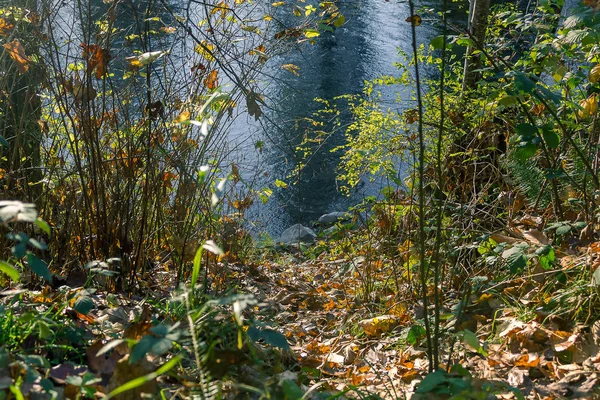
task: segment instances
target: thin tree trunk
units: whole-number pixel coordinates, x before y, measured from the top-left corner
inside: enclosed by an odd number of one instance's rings
[[[476,46],[469,46],[465,58],[463,81],[463,90],[474,89],[481,74],[477,71],[481,68],[480,54],[473,54],[479,45],[483,46],[485,40],[485,36],[488,23],[490,4],[490,0],[470,0],[470,6],[468,30],[470,34],[471,39],[475,42]]]

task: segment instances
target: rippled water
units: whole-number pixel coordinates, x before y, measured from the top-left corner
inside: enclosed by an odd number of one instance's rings
[[[348,23],[332,34],[326,33],[313,45],[307,45],[296,51],[270,60],[265,72],[274,77],[264,87],[268,103],[273,109],[266,113],[271,122],[263,121],[263,126],[259,126],[250,118],[241,118],[235,123],[232,132],[242,143],[235,154],[248,175],[260,170],[259,185],[270,185],[275,191],[267,205],[255,205],[250,211],[250,217],[259,223],[258,229],[264,229],[276,236],[285,228],[295,223],[309,224],[325,212],[344,210],[356,203],[365,195],[378,195],[384,181],[364,182],[348,197],[343,195],[336,184],[336,170],[339,164],[339,153],[330,153],[331,149],[343,143],[344,131],[338,132],[327,140],[305,167],[297,184],[286,188],[278,188],[273,185],[275,179],[285,180],[298,161],[295,149],[309,125],[302,119],[309,118],[319,107],[314,98],[331,99],[338,95],[360,93],[363,82],[384,75],[399,74],[393,63],[404,61],[399,52],[411,53],[411,25],[405,21],[409,14],[409,4],[390,1],[348,1],[343,9]],[[424,23],[417,28],[418,43],[427,43],[441,32],[424,15]],[[389,105],[399,111],[411,105],[411,88],[404,88],[400,94],[403,101]],[[300,77],[281,69],[280,64],[292,63],[300,67]],[[465,17],[455,2],[451,20],[459,25]],[[261,154],[254,148],[255,140],[265,141]],[[388,92],[386,97],[394,100],[396,93]],[[418,6],[440,7],[422,2]]]

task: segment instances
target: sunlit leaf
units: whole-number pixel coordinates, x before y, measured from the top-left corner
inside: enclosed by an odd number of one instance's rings
[[[305,29],[303,32],[304,36],[307,38],[315,38],[319,36],[320,36],[320,32],[318,30],[312,29]]]
[[[217,88],[219,84],[218,74],[218,70],[214,70],[209,73],[208,74],[203,83],[206,88],[210,90],[213,90]]]
[[[300,68],[300,67],[296,65],[292,64],[284,64],[280,66],[282,67],[281,68],[286,70],[292,73],[297,76],[299,76],[298,70],[299,72]]]
[[[415,14],[416,15],[410,16],[404,21],[411,23],[415,26],[417,26],[421,25],[422,21],[422,19],[419,15]]]
[[[600,81],[600,64],[597,64],[591,69],[589,75],[589,79],[591,83],[596,83]]]
[[[20,278],[20,274],[18,270],[15,267],[8,263],[4,261],[0,260],[0,272],[4,273],[5,274],[12,280],[16,282],[18,282]]]
[[[138,56],[132,56],[125,59],[129,62],[131,66],[136,67],[140,67],[145,66],[159,59],[169,53],[164,51],[155,51],[151,52],[147,52],[142,54]]]
[[[29,63],[30,61],[26,55],[23,47],[19,40],[14,40],[3,45],[3,46],[11,58],[15,63],[19,72],[19,73],[23,74],[29,70]]]
[[[189,120],[191,116],[191,113],[188,111],[184,111],[178,115],[173,121],[173,122],[178,123],[183,123]]]

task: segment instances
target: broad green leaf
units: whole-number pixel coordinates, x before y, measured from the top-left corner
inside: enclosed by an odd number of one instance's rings
[[[79,296],[76,300],[73,306],[73,309],[78,312],[84,315],[87,315],[95,306],[95,304],[91,297],[87,296]]]
[[[282,389],[287,400],[298,400],[302,399],[304,394],[302,390],[298,386],[295,382],[289,379],[287,379],[282,382]]]
[[[558,147],[560,143],[560,139],[558,135],[553,129],[549,128],[543,128],[542,130],[542,134],[545,142],[549,148],[554,149],[558,148]]]
[[[416,324],[411,327],[408,333],[407,340],[409,344],[413,346],[417,344],[422,337],[426,334],[425,328],[423,326]]]
[[[133,348],[129,360],[129,364],[134,364],[145,356],[153,347],[160,339],[150,335],[148,335],[143,337]]]
[[[334,26],[337,28],[339,28],[344,25],[345,21],[345,17],[343,15],[339,15],[335,20],[334,22]]]
[[[12,280],[16,282],[18,282],[20,278],[20,274],[16,268],[10,264],[4,261],[0,260],[0,272],[1,272],[7,275]]]
[[[444,37],[443,35],[433,38],[430,42],[430,46],[434,48],[432,49],[441,49],[443,46],[444,41]]]
[[[532,157],[536,154],[538,150],[538,146],[531,142],[520,142],[517,146],[515,153],[516,157],[521,160],[526,160]]]
[[[515,129],[518,134],[525,136],[535,136],[537,133],[537,127],[528,123],[522,123],[517,125]]]
[[[30,269],[37,275],[41,277],[48,282],[52,283],[52,276],[50,271],[46,263],[33,254],[28,252],[27,257],[27,262]]]
[[[49,224],[47,222],[40,218],[37,218],[35,222],[36,225],[44,232],[49,236],[51,236],[51,228]]]
[[[503,259],[505,260],[510,269],[511,273],[516,273],[520,271],[525,268],[527,264],[527,260],[523,252],[523,248],[516,246],[512,247],[512,248],[505,250],[502,254]]]
[[[467,329],[466,328],[463,332],[463,339],[465,343],[474,349],[480,354],[486,357],[487,357],[487,353],[481,344],[475,333]]]
[[[264,340],[268,345],[286,350],[291,349],[284,335],[279,332],[272,329],[259,329],[255,327],[250,327],[247,332],[249,337],[253,340],[256,341],[260,339]]]
[[[440,385],[447,383],[447,378],[445,373],[441,369],[436,371],[428,374],[418,385],[415,391],[417,393],[423,394],[426,393],[430,393],[436,389]]]
[[[514,85],[517,90],[524,93],[530,93],[534,91],[536,86],[535,84],[528,76],[521,72],[517,72],[514,74],[515,80]]]

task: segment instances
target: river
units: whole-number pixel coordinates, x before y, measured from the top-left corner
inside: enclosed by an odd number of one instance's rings
[[[316,151],[302,171],[295,185],[277,187],[272,183],[277,179],[288,182],[288,176],[300,160],[295,150],[305,133],[312,129],[306,121],[321,105],[313,100],[320,98],[330,100],[339,95],[361,93],[363,82],[384,75],[398,75],[398,68],[393,65],[404,61],[398,51],[411,54],[411,25],[405,21],[410,14],[407,2],[372,0],[346,2],[342,10],[348,22],[333,33],[325,33],[312,45],[308,44],[296,51],[270,59],[265,69],[269,76],[274,76],[265,87],[265,95],[271,110],[266,113],[268,121],[257,124],[254,119],[243,115],[233,124],[231,142],[236,148],[237,161],[247,176],[257,175],[256,186],[267,185],[275,191],[266,204],[256,203],[248,212],[248,218],[256,223],[256,231],[266,231],[275,236],[294,223],[309,224],[325,213],[345,210],[361,201],[366,196],[379,196],[381,188],[389,184],[381,179],[373,181],[366,179],[348,196],[342,194],[336,181],[336,173],[340,160],[340,154],[329,151],[344,142],[344,131],[336,132]],[[391,100],[388,105],[393,110],[400,111],[414,106],[412,88],[394,86],[383,90],[384,99]],[[438,16],[423,14],[423,22],[417,29],[418,43],[428,44],[433,37],[440,35],[442,29],[431,21]],[[466,18],[464,7],[467,2],[462,2],[462,6],[454,2],[450,18],[453,24],[464,25]],[[290,63],[299,66],[299,77],[279,66]],[[421,1],[416,7],[438,7],[440,5]],[[255,148],[255,142],[265,142],[261,152]],[[397,94],[402,101],[393,102]]]

